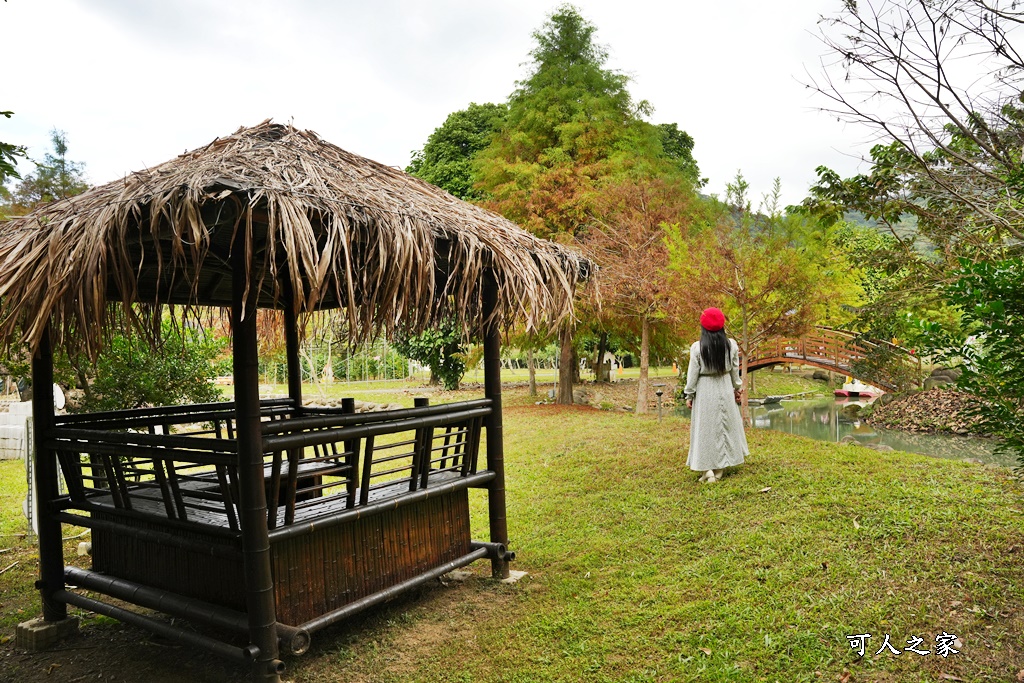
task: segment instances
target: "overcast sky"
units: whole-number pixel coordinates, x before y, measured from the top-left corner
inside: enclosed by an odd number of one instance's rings
[[[41,158],[47,149],[50,128],[66,131],[71,159],[85,162],[89,181],[97,185],[160,162],[266,118],[313,130],[337,146],[400,168],[448,114],[474,103],[504,101],[525,73],[533,34],[559,3],[537,0],[8,0],[0,5],[0,24],[6,61],[0,108],[16,112],[11,120],[0,118],[0,140],[28,146],[31,157]],[[721,193],[739,168],[748,180],[755,206],[776,175],[782,179],[785,203],[798,203],[815,177],[814,168],[824,163],[846,176],[856,171],[871,142],[867,131],[842,124],[815,109],[821,104],[804,85],[807,72],[818,73],[824,49],[814,36],[819,13],[839,6],[839,0],[731,1],[580,0],[575,3],[611,52],[608,67],[630,74],[633,98],[648,100],[654,107],[652,123],[675,122],[696,139],[695,154],[710,193]]]

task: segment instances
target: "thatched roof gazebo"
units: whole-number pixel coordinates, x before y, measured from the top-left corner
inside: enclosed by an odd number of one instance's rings
[[[236,660],[253,662],[254,680],[279,680],[281,652],[302,653],[312,632],[462,565],[487,556],[496,575],[508,575],[501,420],[499,331],[517,318],[534,327],[571,317],[574,292],[590,265],[571,250],[535,238],[513,224],[390,167],[350,154],[306,131],[264,121],[170,161],[0,225],[0,341],[25,343],[33,354],[35,477],[40,505],[40,583],[44,617],[18,628],[23,645],[43,644],[67,623],[67,604],[103,613]],[[166,305],[231,309],[235,397],[234,402],[55,416],[52,409],[52,349],[57,344],[95,356],[114,324],[149,329]],[[303,315],[330,308],[342,309],[355,339],[399,331],[415,333],[452,317],[485,344],[485,389],[483,399],[366,415],[353,413],[351,400],[338,409],[303,407],[298,349]],[[259,307],[283,309],[288,360],[288,399],[259,400],[255,312]],[[215,638],[68,589],[72,586],[248,635],[247,646]],[[93,570],[64,567],[61,524],[83,525],[93,530]],[[468,488],[487,489],[491,539],[479,543],[469,537]],[[58,491],[58,467],[68,486],[65,496]],[[478,458],[483,434],[487,457]]]

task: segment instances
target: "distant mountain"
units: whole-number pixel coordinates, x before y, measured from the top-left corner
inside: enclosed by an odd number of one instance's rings
[[[900,239],[913,241],[914,247],[918,253],[924,255],[934,252],[935,246],[930,241],[918,234],[917,225],[917,216],[907,215],[899,223],[894,226],[893,230]],[[866,218],[860,211],[846,211],[843,216],[844,220],[851,224],[874,229],[884,234],[892,234],[889,226],[878,221]]]

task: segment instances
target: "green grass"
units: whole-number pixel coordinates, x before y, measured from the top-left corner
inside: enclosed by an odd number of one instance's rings
[[[22,506],[27,488],[25,460],[1,460],[0,465],[0,547],[5,547],[3,539],[15,537],[26,532],[27,524],[22,511]]]
[[[753,381],[753,388],[750,394],[752,398],[771,396],[783,396],[811,392],[831,395],[832,387],[824,382],[809,379],[799,374],[779,371],[775,372],[763,369],[750,374]]]
[[[373,400],[363,397],[370,396],[383,400],[394,400],[395,395],[416,395],[424,389],[434,390],[428,385],[429,373],[421,373],[414,378],[361,381],[338,381],[316,385],[308,383],[304,384],[304,397],[312,399],[318,397],[333,398],[354,397],[360,400]],[[530,379],[527,369],[513,369],[503,368],[501,372],[502,382],[508,384],[526,383]],[[539,385],[554,384],[557,380],[557,370],[549,368],[539,368],[536,372],[536,380]],[[261,395],[287,395],[287,385],[277,383],[261,383]],[[463,384],[483,384],[483,368],[479,367],[467,371],[462,380]],[[672,366],[649,368],[649,376],[653,379],[675,377]],[[636,380],[639,376],[639,367],[622,369],[613,379]],[[227,400],[233,396],[232,385],[222,385],[221,390]],[[591,380],[594,374],[585,370],[582,374],[584,380]]]
[[[29,529],[22,508],[27,488],[25,460],[1,460],[0,465],[0,570],[7,569],[0,577],[0,643],[12,635],[16,624],[36,615],[39,611],[38,594],[33,587],[38,564],[34,543],[26,535]]]
[[[514,586],[491,582],[485,561],[472,566],[474,577],[464,583],[426,589],[315,636],[312,652],[289,661],[288,679],[296,683],[344,680],[384,682],[519,682],[836,681],[848,669],[854,681],[936,681],[943,672],[966,681],[1010,681],[1017,674],[1024,650],[1024,515],[1020,487],[1007,471],[901,453],[881,453],[759,430],[749,432],[751,457],[717,484],[701,485],[685,465],[689,422],[586,409],[523,404],[512,391],[504,417],[509,527],[516,568],[529,574]],[[886,632],[898,649],[914,634],[930,642],[945,629],[964,642],[959,656],[875,655]],[[0,600],[5,612],[38,610],[29,572],[0,576]],[[487,539],[486,498],[473,496],[474,537]],[[0,463],[0,491],[7,491],[22,474],[21,464]],[[871,632],[867,656],[858,660],[845,636]],[[0,501],[6,521],[15,499],[5,495]],[[18,619],[4,618],[3,633]]]

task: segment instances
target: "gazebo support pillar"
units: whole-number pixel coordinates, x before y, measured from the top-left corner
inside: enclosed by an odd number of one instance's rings
[[[278,683],[284,666],[278,659],[278,643],[276,629],[276,612],[268,532],[266,495],[264,485],[263,452],[260,413],[256,313],[256,285],[252,283],[247,301],[245,293],[249,264],[242,239],[237,241],[232,250],[232,291],[233,373],[234,377],[239,487],[239,511],[250,643],[259,648],[259,654],[253,666],[252,680]]]
[[[488,502],[490,541],[508,547],[508,538],[504,471],[500,360],[500,331],[496,320],[490,320],[497,306],[497,285],[485,280],[483,291],[483,309],[484,369],[485,397],[492,400],[491,413],[485,418],[487,467],[495,473],[495,477],[488,487]],[[494,578],[508,578],[510,574],[509,562],[506,557],[496,558],[492,559],[492,574]]]
[[[78,618],[67,616],[67,604],[55,598],[65,590],[63,544],[61,523],[55,519],[50,503],[59,496],[58,472],[55,453],[44,445],[54,425],[53,368],[49,325],[47,325],[32,360],[32,398],[34,446],[33,477],[35,488],[32,498],[38,510],[39,580],[36,585],[40,592],[42,605],[42,617],[19,624],[16,629],[16,643],[18,647],[31,650],[43,650],[78,631]]]
[[[294,296],[292,287],[288,284],[285,288],[285,307],[283,312],[287,362],[287,372],[288,394],[293,401],[296,409],[302,408],[302,374],[299,347],[299,339],[297,317],[294,305]]]
[[[42,599],[43,617],[46,622],[60,621],[68,616],[66,604],[53,600],[54,593],[65,590],[63,546],[61,524],[53,518],[49,505],[59,494],[57,466],[55,454],[44,446],[54,425],[53,367],[49,325],[46,326],[32,362],[32,397],[35,461],[36,504],[39,510],[40,591]]]
[[[55,519],[50,504],[60,493],[57,481],[57,464],[55,454],[44,445],[53,427],[53,354],[50,347],[50,328],[47,324],[32,360],[32,420],[35,433],[35,466],[33,470],[34,500],[39,512],[39,580],[36,584],[43,604],[43,616],[18,625],[15,631],[15,642],[18,647],[30,650],[42,650],[78,632],[78,616],[68,617],[68,604],[55,598],[66,589],[63,580],[63,541],[60,537],[60,522]]]

